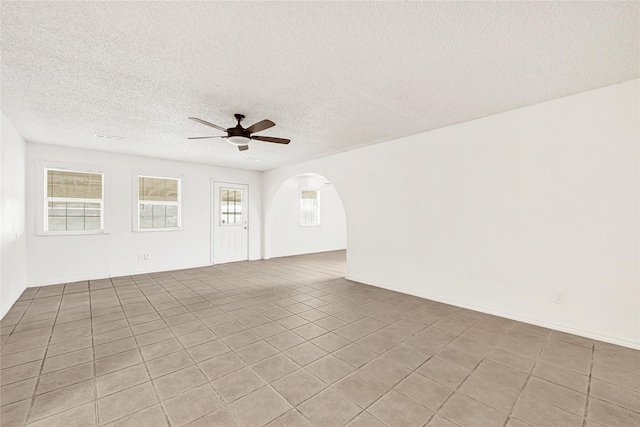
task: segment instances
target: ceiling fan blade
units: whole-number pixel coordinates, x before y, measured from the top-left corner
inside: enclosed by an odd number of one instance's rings
[[[238,146],[239,151],[244,151],[249,149],[249,146]]]
[[[279,138],[263,136],[252,136],[251,139],[253,139],[268,142],[283,144],[289,144],[291,140],[287,139]]]
[[[206,136],[204,137],[189,137],[186,139],[201,139],[218,138],[226,138],[226,136]]]
[[[224,132],[228,131],[226,129],[219,126],[206,121],[195,117],[189,117],[189,119],[205,125],[208,126],[209,126],[222,131]]]
[[[256,123],[252,125],[246,129],[249,133],[253,133],[262,131],[272,127],[275,126],[275,123],[269,120],[263,120],[261,121]]]

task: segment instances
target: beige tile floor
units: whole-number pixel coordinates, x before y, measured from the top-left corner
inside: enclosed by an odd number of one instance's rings
[[[640,426],[640,352],[344,280],[345,252],[327,253],[27,289],[1,323],[1,414],[3,427],[18,426],[263,426],[495,426]]]

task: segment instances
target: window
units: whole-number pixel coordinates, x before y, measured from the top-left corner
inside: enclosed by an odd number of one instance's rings
[[[137,175],[138,181],[137,221],[138,225],[137,230],[157,230],[180,229],[181,225],[181,196],[180,192],[181,182],[180,178],[157,177],[153,176]]]
[[[220,225],[241,225],[243,222],[242,202],[243,194],[243,190],[239,189],[221,188],[220,191],[221,198],[220,203]]]
[[[61,169],[45,168],[46,186],[46,214],[44,218],[44,233],[59,234],[68,234],[87,232],[104,232],[104,205],[103,172],[92,172],[76,171]]]
[[[300,209],[299,226],[317,226],[321,225],[320,218],[320,192],[317,190],[302,189],[300,195]]]

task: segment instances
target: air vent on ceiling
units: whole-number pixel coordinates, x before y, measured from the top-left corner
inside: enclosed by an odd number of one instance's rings
[[[119,136],[110,135],[102,134],[94,134],[94,136],[98,138],[116,140],[120,140],[124,139],[123,137]]]

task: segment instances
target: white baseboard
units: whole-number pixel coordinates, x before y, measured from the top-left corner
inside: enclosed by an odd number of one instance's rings
[[[149,268],[140,270],[110,273],[106,276],[102,275],[78,276],[54,280],[49,280],[37,282],[29,282],[26,287],[35,287],[57,285],[63,283],[70,283],[91,280],[99,280],[109,278],[138,275],[143,274],[157,273],[171,271],[187,269],[208,267],[212,265],[208,263],[206,264],[196,264],[177,266],[172,266],[169,268],[159,270],[156,268]],[[253,261],[262,260],[262,258],[252,258],[248,261]]]
[[[179,270],[197,268],[208,267],[212,264],[198,264],[196,265],[174,266],[173,267],[159,270],[157,269],[147,269],[132,271],[111,273],[106,276],[104,275],[99,275],[83,276],[37,282],[32,282],[27,285],[27,287],[35,287],[55,285],[63,283],[70,283],[82,281],[107,279],[110,278],[128,276],[132,276],[144,274],[158,273]]]
[[[391,285],[371,282],[369,280],[347,275],[346,279],[380,288],[394,291],[456,306],[458,307],[493,315],[538,326],[605,342],[630,348],[640,350],[640,342],[636,342],[619,338],[590,332],[568,326],[526,317],[511,313],[492,309],[467,303],[465,302],[443,298],[425,293],[417,292]]]
[[[268,259],[287,257],[302,255],[317,254],[328,252],[343,251],[347,249],[344,247],[337,248],[329,249],[315,250],[302,252],[298,252],[286,254],[272,254],[266,255],[262,258],[266,260]]]

